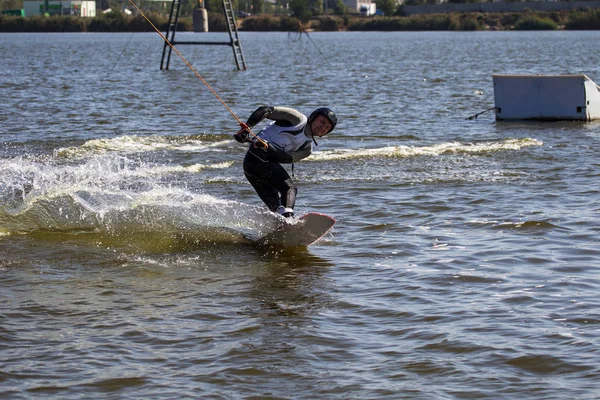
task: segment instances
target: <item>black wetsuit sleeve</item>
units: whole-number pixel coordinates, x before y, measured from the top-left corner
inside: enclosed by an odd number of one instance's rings
[[[246,123],[249,127],[253,127],[269,116],[274,110],[274,107],[264,106],[262,106],[258,108],[251,114]]]

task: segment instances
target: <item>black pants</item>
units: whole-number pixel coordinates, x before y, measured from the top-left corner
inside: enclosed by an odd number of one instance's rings
[[[258,154],[253,154],[253,148],[246,153],[243,164],[245,176],[254,188],[261,199],[271,211],[276,211],[279,206],[282,206],[294,209],[297,189],[293,181],[285,169],[277,162],[267,160],[264,153],[259,151]]]

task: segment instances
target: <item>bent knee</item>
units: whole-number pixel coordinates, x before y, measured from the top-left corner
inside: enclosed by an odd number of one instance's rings
[[[297,188],[295,184],[291,179],[288,179],[284,181],[284,184],[286,188],[288,191],[292,191],[295,193],[297,193]]]

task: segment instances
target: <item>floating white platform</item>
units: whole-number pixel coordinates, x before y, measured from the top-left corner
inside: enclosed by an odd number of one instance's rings
[[[584,74],[556,75],[513,75],[493,74],[493,79],[496,120],[577,120],[588,121],[600,119],[600,87]]]

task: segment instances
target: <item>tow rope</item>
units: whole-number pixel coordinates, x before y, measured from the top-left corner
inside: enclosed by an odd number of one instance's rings
[[[475,114],[466,118],[466,120],[470,120],[477,119],[478,116],[490,111],[496,109],[496,107],[491,107],[485,110]]]
[[[162,33],[132,0],[128,0],[131,4],[139,13],[152,27],[170,47],[184,62],[195,74],[217,99],[229,112],[236,120],[242,128],[242,131],[246,131],[254,137],[262,146],[268,147],[267,143],[252,132],[250,129],[233,111],[222,99],[218,94],[199,73],[183,56],[167,38]]]

